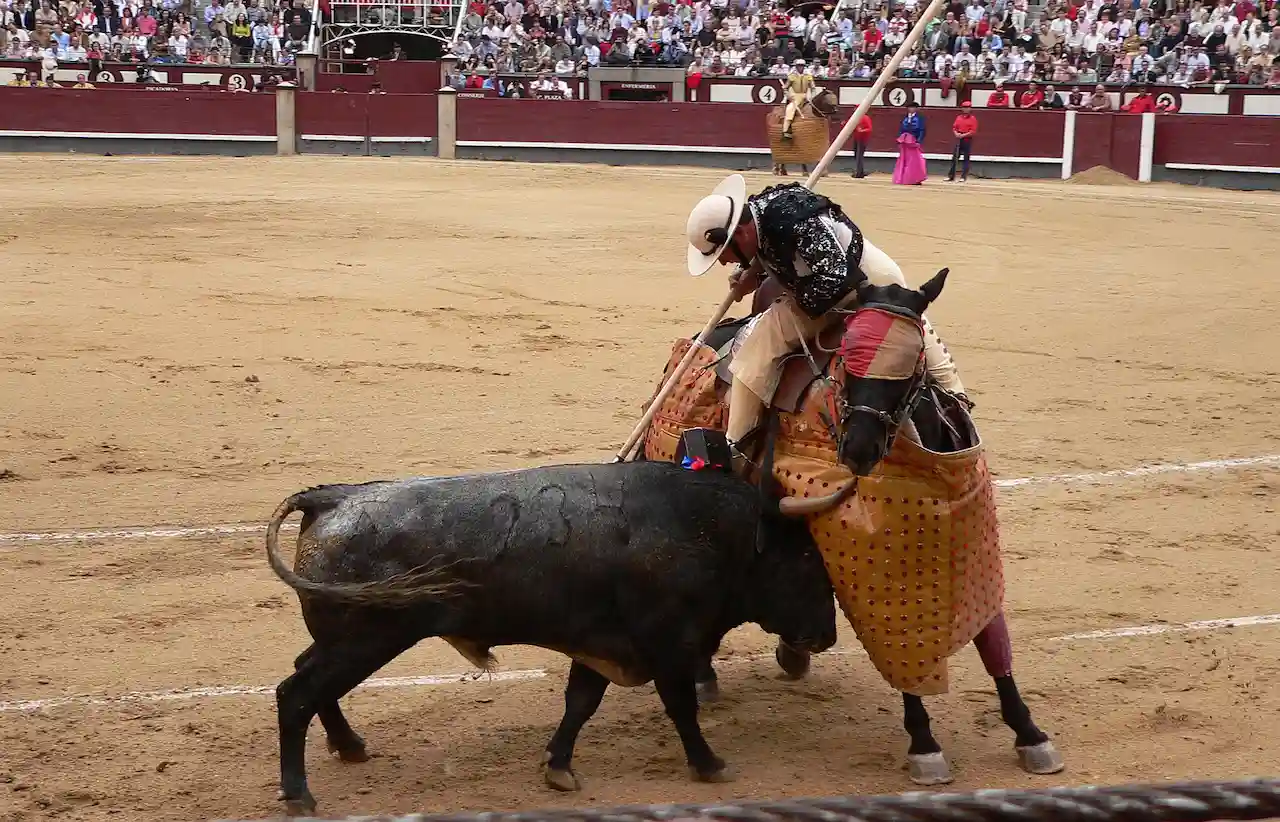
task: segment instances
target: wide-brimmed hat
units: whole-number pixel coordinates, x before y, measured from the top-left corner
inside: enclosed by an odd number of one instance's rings
[[[711,269],[729,242],[740,220],[747,198],[745,178],[740,174],[732,174],[727,177],[707,196],[701,199],[691,211],[687,223],[687,262],[690,276],[701,276]]]

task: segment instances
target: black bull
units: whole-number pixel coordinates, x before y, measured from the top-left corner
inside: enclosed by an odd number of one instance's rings
[[[299,593],[305,622],[315,641],[295,662],[296,672],[277,687],[282,796],[292,814],[315,810],[305,775],[304,742],[311,719],[319,714],[331,750],[347,762],[366,759],[364,744],[344,718],[337,701],[362,681],[423,638],[442,637],[479,667],[492,665],[491,647],[513,644],[540,646],[573,658],[565,691],[566,711],[546,750],[543,773],[549,785],[567,791],[579,787],[570,764],[578,732],[597,708],[610,682],[631,687],[652,681],[681,739],[693,778],[715,782],[727,778],[726,765],[711,749],[700,731],[694,671],[715,652],[726,632],[752,621],[800,651],[821,652],[836,642],[835,607],[827,573],[803,521],[762,516],[759,491],[745,481],[719,471],[688,471],[669,463],[642,462],[548,467],[502,473],[328,486],[303,491],[282,502],[267,530],[268,558],[275,573]],[[279,554],[279,527],[292,511],[303,512],[295,570]]]

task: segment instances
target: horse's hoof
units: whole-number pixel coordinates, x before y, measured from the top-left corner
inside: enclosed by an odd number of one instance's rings
[[[695,686],[699,703],[702,704],[711,704],[719,701],[720,697],[720,691],[717,680],[713,679],[702,682],[697,682]]]
[[[330,740],[326,740],[327,747],[330,754],[336,754],[340,761],[347,763],[363,763],[369,761],[370,757],[362,740],[358,740],[353,744],[348,744],[344,746],[339,746]]]
[[[779,643],[775,651],[775,657],[776,661],[788,679],[797,680],[802,678],[808,673],[810,666],[810,655]]]
[[[555,769],[545,765],[543,769],[544,780],[547,786],[557,791],[564,792],[576,792],[582,789],[581,783],[571,769]]]
[[[293,817],[314,815],[317,808],[317,803],[313,796],[307,791],[301,798],[285,799],[281,794],[278,798],[285,802],[285,811],[288,816]]]
[[[940,752],[915,755],[908,754],[908,758],[910,769],[909,773],[911,781],[916,784],[926,786],[948,784],[954,780],[944,754]]]
[[[1026,771],[1033,774],[1045,775],[1058,773],[1065,769],[1065,763],[1063,758],[1052,741],[1046,740],[1045,742],[1031,746],[1016,747],[1020,766]]]
[[[555,768],[550,765],[552,755],[550,751],[544,751],[542,769],[545,783],[549,787],[560,792],[576,792],[582,789],[581,783],[574,773],[571,768]]]
[[[694,781],[706,783],[727,783],[735,781],[737,776],[733,768],[720,761],[716,766],[705,770],[701,770],[691,767],[690,772],[691,777]]]

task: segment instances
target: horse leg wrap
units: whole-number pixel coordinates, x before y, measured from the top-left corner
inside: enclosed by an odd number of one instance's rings
[[[1012,670],[1012,646],[1003,610],[977,634],[974,640],[974,644],[989,675],[994,678],[998,678],[1010,675]]]

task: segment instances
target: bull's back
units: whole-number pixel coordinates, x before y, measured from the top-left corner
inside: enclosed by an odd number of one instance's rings
[[[323,549],[310,554],[300,572],[314,579],[376,581],[426,565],[440,565],[476,585],[451,606],[470,631],[514,642],[544,644],[547,632],[563,631],[567,642],[583,634],[592,623],[623,621],[634,608],[662,609],[696,600],[714,611],[717,597],[732,596],[753,550],[758,510],[754,488],[740,479],[717,472],[691,472],[669,463],[628,463],[559,466],[444,478],[419,478],[349,487],[341,502],[318,516],[304,537]]]

